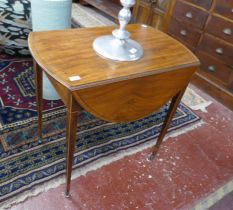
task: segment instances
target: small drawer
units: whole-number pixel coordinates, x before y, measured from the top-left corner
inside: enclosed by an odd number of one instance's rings
[[[196,5],[197,5],[206,9],[209,10],[212,4],[212,0],[186,0],[184,1],[189,2]]]
[[[183,23],[178,21],[173,17],[170,22],[168,32],[171,35],[177,38],[183,42],[186,43],[192,47],[196,47],[200,38],[201,34],[200,32],[192,30],[190,26],[188,26]]]
[[[215,35],[231,43],[233,43],[233,23],[224,19],[220,18],[221,17],[212,16],[206,28],[206,31],[211,34]]]
[[[199,46],[198,45],[198,50],[201,50],[206,52],[210,55],[218,59],[222,62],[230,66],[233,66],[233,46],[224,41],[217,39],[210,35],[205,34]]]
[[[231,19],[233,19],[233,1],[231,0],[216,0],[216,6],[215,4],[214,12],[222,15],[223,16],[227,17]]]
[[[200,69],[205,72],[212,77],[216,78],[216,79],[221,81],[225,86],[228,86],[231,82],[231,76],[233,76],[233,69],[230,68],[223,64],[219,62],[215,59],[209,56],[203,52],[201,51],[197,51],[196,54],[199,59],[200,59],[201,63]]]
[[[205,24],[209,14],[208,13],[203,11],[199,9],[184,3],[180,1],[177,1],[174,11],[173,16],[174,16],[179,19],[183,20],[192,25],[195,26],[200,29],[204,29],[203,28]]]

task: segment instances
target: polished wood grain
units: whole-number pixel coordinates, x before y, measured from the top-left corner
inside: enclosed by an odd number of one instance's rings
[[[66,197],[69,197],[70,195],[70,186],[72,169],[74,152],[75,148],[76,136],[76,131],[78,116],[80,113],[81,109],[77,109],[79,106],[71,94],[69,97],[68,105],[69,104],[67,111],[67,122],[66,143],[67,148],[66,149],[66,163],[67,161],[66,168],[66,189],[65,193]]]
[[[67,149],[66,190],[65,195],[69,196],[72,167],[76,136],[76,127],[81,107],[101,119],[113,122],[129,122],[146,116],[155,111],[171,99],[172,102],[157,144],[156,152],[162,141],[170,122],[181,99],[182,94],[199,64],[199,60],[185,47],[176,40],[161,32],[150,27],[143,27],[140,25],[132,25],[128,27],[131,33],[133,38],[141,43],[145,50],[143,58],[137,61],[131,62],[115,62],[101,58],[92,50],[92,43],[95,38],[101,35],[111,33],[112,27],[44,32],[34,32],[29,35],[29,48],[35,60],[35,64],[37,93],[37,104],[42,104],[41,86],[42,82],[41,69],[45,72],[60,96],[67,108]],[[76,81],[72,81],[68,78],[79,75],[80,79]],[[41,125],[42,121],[39,119],[39,132],[41,132]],[[42,111],[41,106],[38,110],[40,117]],[[153,153],[155,156],[155,149]]]
[[[199,58],[201,62],[201,67],[200,65],[201,72],[204,71],[208,73],[208,77],[213,78],[213,77],[218,80],[221,81],[222,85],[223,85],[228,88],[229,87],[231,86],[233,74],[233,69],[215,59],[204,52],[202,51],[197,51],[196,53]]]
[[[201,68],[195,76],[195,80],[193,80],[196,85],[210,94],[225,105],[232,109],[231,103],[233,100],[233,86],[232,82],[233,60],[232,56],[233,52],[233,1],[229,0],[174,0],[172,5],[167,12],[167,20],[169,20],[168,29],[168,33],[184,44],[194,52],[201,59]],[[192,17],[188,22],[184,16],[188,11],[196,11],[206,15],[207,18],[202,18],[205,16],[198,15],[199,20],[198,21],[199,26],[192,23],[193,19]],[[187,32],[187,36],[180,36],[178,28],[184,28]],[[190,35],[189,31],[195,31]],[[174,23],[174,19],[179,21]],[[191,12],[194,17],[196,14]],[[191,39],[193,35],[195,39]],[[196,31],[199,35],[195,34]]]
[[[217,16],[212,15],[214,16],[211,16],[210,20],[207,25],[206,28],[206,32],[214,35],[232,44],[233,44],[233,22]]]
[[[209,8],[210,10],[213,0],[185,0],[183,1],[188,2],[204,8],[208,10]]]
[[[46,73],[47,76],[52,84],[54,88],[57,92],[65,105],[67,107],[72,106],[68,103],[72,100],[70,100],[71,94],[71,92],[62,84],[56,81],[53,77]]]
[[[166,22],[165,21],[166,15],[166,11],[169,6],[172,2],[173,1],[167,0],[163,0],[157,1],[153,0],[136,0],[136,3],[133,9],[133,22],[138,23],[146,24],[161,30],[164,30]]]
[[[219,61],[229,65],[229,66],[233,66],[233,45],[231,45],[226,42],[211,35],[205,34],[200,44],[197,49],[203,51],[204,51],[215,58],[219,60]]]
[[[173,16],[194,26],[198,28],[199,29],[203,29],[203,27],[204,27],[208,17],[208,13],[207,12],[200,9],[192,6],[188,4],[186,4],[182,1],[176,1],[176,5],[174,9]]]
[[[163,24],[163,31],[166,32],[168,31],[171,18],[172,18],[172,16],[176,3],[176,1],[175,0],[171,0],[173,1],[169,1],[171,2],[169,3],[165,12]]]
[[[150,25],[151,23],[151,15],[153,15],[152,12],[152,3],[150,1],[144,0],[137,0],[135,5],[133,9],[133,22],[137,23]]]
[[[233,1],[231,0],[214,0],[216,1],[215,5],[214,12],[230,19],[233,20],[233,14],[232,9],[233,11]]]
[[[72,169],[74,152],[75,151],[76,131],[77,123],[79,114],[82,109],[75,99],[74,98],[71,92],[64,86],[55,80],[49,75],[47,74],[48,77],[53,86],[56,90],[67,108],[67,124],[66,131],[67,129],[66,136],[66,164],[66,186],[65,195],[66,197],[70,197],[70,186]],[[36,94],[38,116],[38,134],[41,141],[42,135],[42,105],[43,101],[42,96],[42,85],[43,83],[42,70],[35,61],[34,63],[34,68],[36,76],[35,81],[36,79]]]
[[[128,28],[131,33],[132,38],[140,43],[144,49],[144,55],[142,59],[134,62],[116,62],[103,59],[96,54],[92,47],[92,44],[95,38],[102,35],[110,34],[114,27],[103,27],[83,29],[74,29],[63,31],[41,32],[34,32],[29,34],[29,46],[33,56],[48,74],[65,86],[71,90],[75,90],[125,80],[129,78],[135,78],[162,72],[169,71],[184,67],[196,66],[199,62],[191,52],[177,41],[162,32],[149,27],[144,27],[140,25],[130,25]],[[71,82],[69,78],[73,76],[80,76],[80,80]]]
[[[180,102],[185,92],[186,88],[185,86],[183,89],[182,89],[172,98],[168,112],[162,127],[162,129],[160,133],[156,143],[154,147],[153,148],[151,156],[148,158],[151,160],[153,160],[156,155],[168,129],[173,117]]]
[[[111,122],[127,122],[134,121],[138,119],[142,118],[150,114],[159,108],[163,105],[188,83],[192,75],[195,71],[197,67],[193,67],[189,68],[186,68],[174,71],[171,71],[144,77],[118,82],[111,84],[103,85],[96,87],[88,88],[76,91],[73,95],[80,104],[84,109],[90,112],[97,117]]]
[[[180,40],[185,43],[185,44],[190,46],[194,48],[196,48],[197,45],[201,36],[201,32],[197,30],[194,29],[188,25],[183,22],[178,20],[173,17],[170,22],[170,26],[169,27],[168,33],[172,35],[179,40]]]

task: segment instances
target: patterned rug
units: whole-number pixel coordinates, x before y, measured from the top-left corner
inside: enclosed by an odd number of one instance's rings
[[[37,133],[37,118],[35,96],[35,85],[31,59],[11,59],[4,55],[0,55],[0,142],[0,159],[1,163],[0,168],[0,202],[3,204],[13,197],[12,203],[16,201],[16,195],[22,195],[23,192],[29,192],[34,187],[64,173],[65,169],[64,155],[65,151],[65,109],[61,101],[50,101],[44,100],[44,106],[45,110],[43,115],[44,123],[43,132],[45,137],[42,142],[38,142]],[[166,116],[168,105],[165,105],[163,108],[149,116],[135,122],[118,124],[110,123],[97,119],[87,112],[83,111],[81,115],[81,123],[77,126],[78,138],[76,144],[74,167],[86,167],[94,161],[105,159],[114,154],[123,154],[128,149],[137,151],[136,148],[143,148],[143,144],[155,143],[155,140],[158,135],[161,128],[161,124]],[[176,114],[168,131],[183,132],[187,129],[191,128],[195,122],[200,123],[200,118],[196,115],[184,104],[180,104]]]

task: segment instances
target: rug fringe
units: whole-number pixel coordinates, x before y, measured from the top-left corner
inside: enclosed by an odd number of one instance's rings
[[[94,171],[104,166],[128,156],[135,154],[151,147],[157,142],[153,139],[148,142],[139,145],[132,148],[125,149],[124,151],[120,151],[107,157],[104,157],[99,159],[80,168],[77,168],[73,170],[72,175],[72,180],[77,178],[81,176],[85,176],[88,172]],[[65,175],[63,174],[58,177],[43,183],[38,186],[36,186],[31,189],[21,193],[20,195],[15,196],[12,198],[0,204],[0,209],[8,209],[12,207],[12,206],[20,203],[23,202],[29,198],[39,195],[41,193],[46,192],[51,189],[55,188],[63,184],[65,184]],[[181,130],[179,131],[175,130],[166,135],[165,139],[163,140],[165,141],[169,138],[178,136],[195,129],[205,124],[205,122],[201,120],[197,122],[195,122],[192,126],[188,125]],[[66,171],[61,171],[62,174]]]
[[[207,101],[202,97],[196,93],[196,91],[192,89],[194,87],[191,85],[189,85],[188,88],[187,88],[183,98],[182,97],[182,102],[187,106],[193,110],[197,111],[198,110],[203,111],[201,112],[207,113],[207,107],[212,104],[212,101]]]
[[[207,107],[212,104],[212,101],[207,101],[205,102],[204,102],[200,104],[194,106],[190,106],[191,109],[196,111],[199,110],[205,113],[209,112],[207,111]]]

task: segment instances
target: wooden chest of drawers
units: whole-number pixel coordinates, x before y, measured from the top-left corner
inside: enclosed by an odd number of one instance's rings
[[[195,76],[192,82],[204,90],[230,108],[233,109],[233,0],[176,0],[171,11],[167,32],[175,38],[182,42],[184,44],[198,56],[201,62],[201,68]]]

